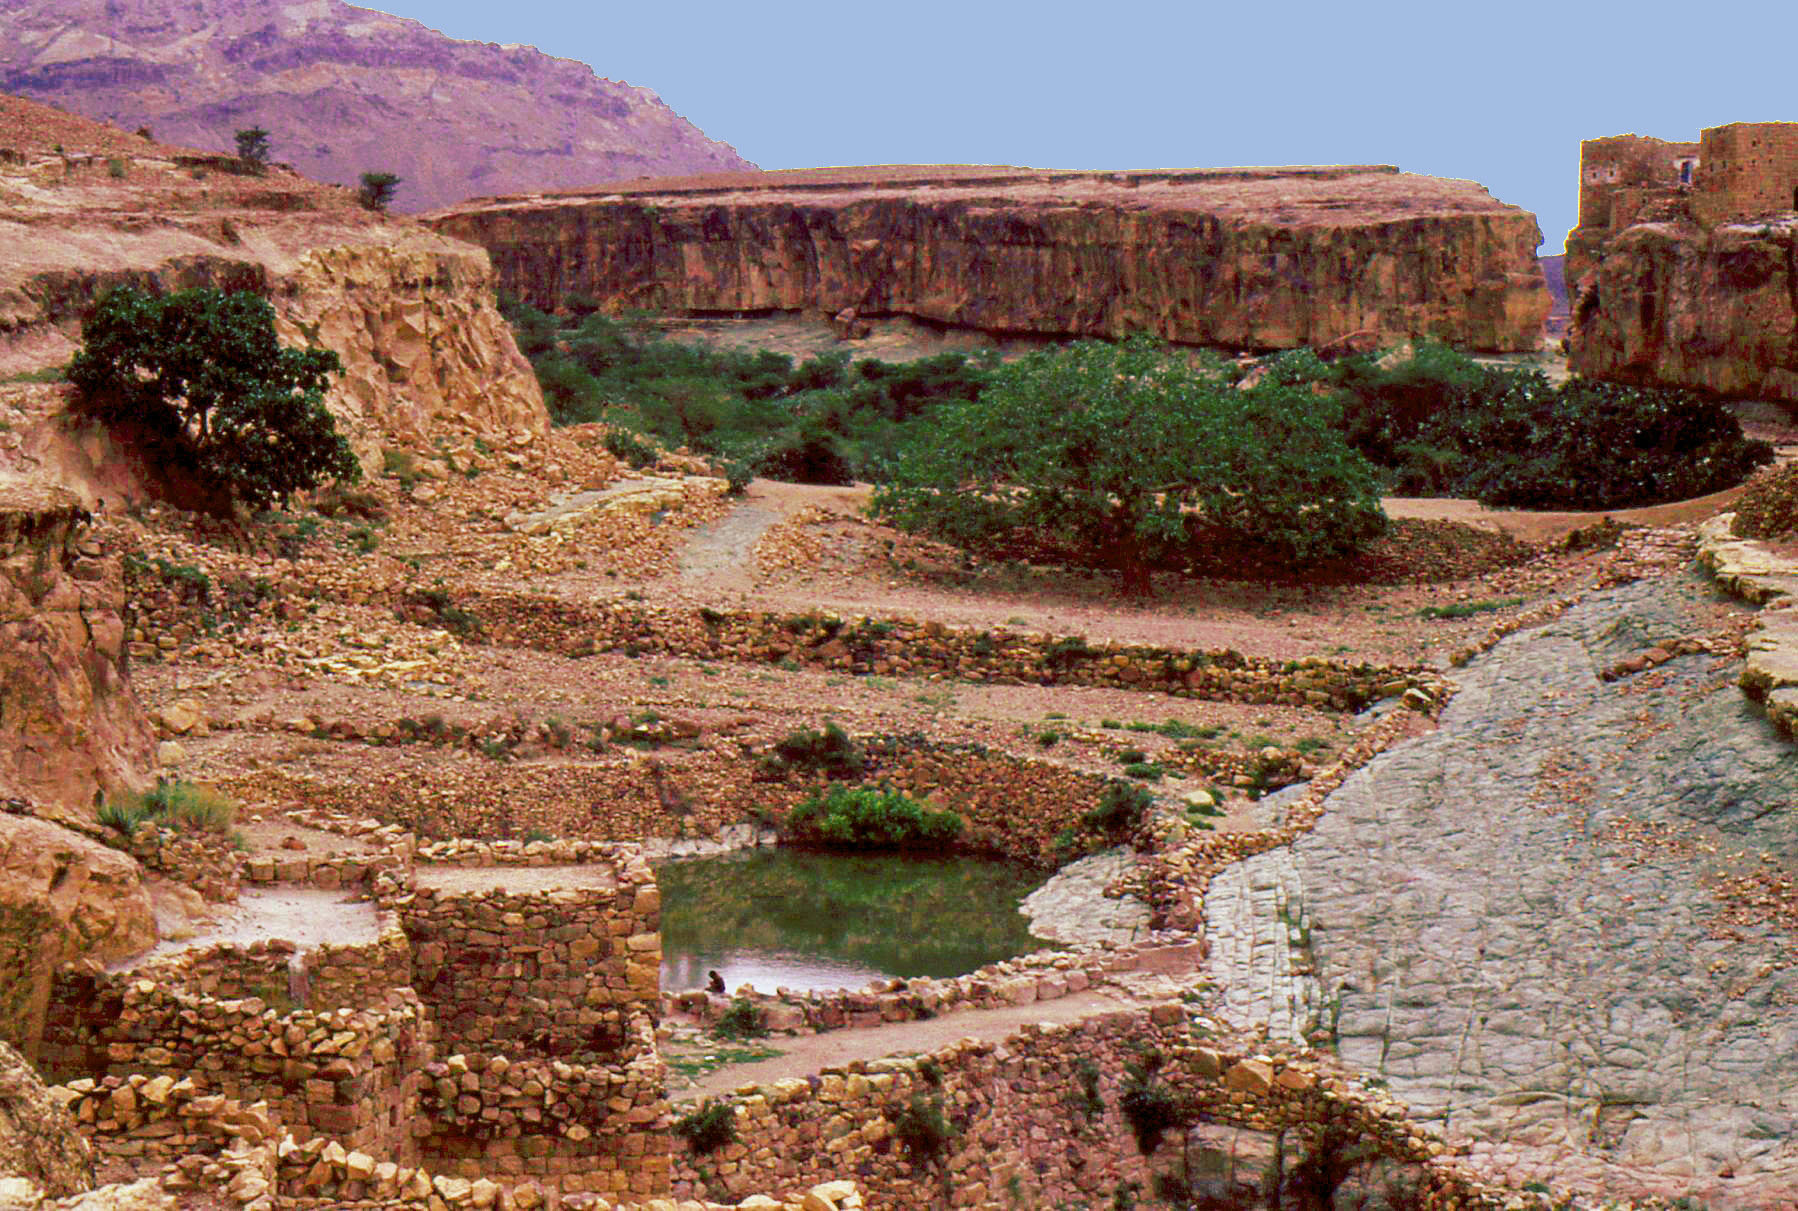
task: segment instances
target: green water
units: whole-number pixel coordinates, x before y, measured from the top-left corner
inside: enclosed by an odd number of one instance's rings
[[[949,977],[1048,945],[1032,937],[1017,906],[1043,877],[1007,864],[971,858],[931,858],[759,849],[719,857],[669,862],[657,868],[662,895],[663,989],[676,990],[705,987],[709,971],[717,970],[731,992],[746,982],[761,991],[857,988],[876,977]]]

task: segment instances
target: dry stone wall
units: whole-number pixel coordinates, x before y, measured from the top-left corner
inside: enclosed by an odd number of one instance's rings
[[[1215,701],[1290,704],[1348,711],[1413,687],[1440,685],[1440,677],[1424,668],[1337,661],[1317,656],[1287,662],[1246,655],[1233,649],[1189,650],[1123,643],[1088,644],[1082,637],[959,628],[902,617],[885,619],[659,607],[633,602],[577,603],[520,595],[471,595],[459,603],[479,617],[484,635],[493,643],[571,653],[602,650],[703,659],[796,664],[848,673],[899,676],[945,675],[968,681],[1095,686],[1166,693]]]
[[[1290,1133],[1314,1147],[1352,1148],[1357,1158],[1405,1166],[1417,1206],[1428,1208],[1499,1208],[1511,1194],[1485,1185],[1450,1161],[1444,1143],[1407,1120],[1401,1107],[1311,1051],[1255,1049],[1242,1041],[1199,1037],[1180,1004],[1098,1015],[1067,1025],[1029,1027],[1001,1042],[961,1041],[923,1057],[859,1062],[731,1096],[736,1140],[711,1153],[676,1151],[674,1196],[741,1197],[754,1190],[789,1189],[814,1182],[825,1169],[855,1172],[871,1205],[981,1207],[1110,1205],[1122,1188],[1147,1193],[1169,1162],[1145,1156],[1121,1105],[1130,1086],[1165,1089],[1187,1121],[1231,1125],[1267,1135]],[[951,1132],[933,1157],[905,1127],[920,1111],[939,1113]],[[1238,1187],[1220,1191],[1226,1205],[1243,1205],[1265,1176],[1257,1171]]]
[[[429,1019],[414,998],[399,997],[379,1009],[298,1010],[280,1017],[261,999],[217,1000],[129,975],[97,975],[66,969],[57,982],[39,1056],[42,1069],[54,1079],[85,1080],[136,1074],[193,1080],[208,1091],[247,1103],[263,1099],[291,1129],[403,1156],[410,1152],[421,1070],[431,1056]]]
[[[446,1048],[481,1052],[506,1051],[549,1056],[630,1054],[632,1016],[659,1013],[660,902],[652,871],[640,857],[630,856],[613,866],[610,886],[563,886],[517,893],[498,887],[463,892],[421,886],[394,902],[413,950],[414,986],[435,1016]]]

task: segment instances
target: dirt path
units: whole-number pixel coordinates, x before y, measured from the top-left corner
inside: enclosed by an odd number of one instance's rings
[[[731,1092],[743,1084],[769,1084],[779,1080],[805,1077],[828,1067],[897,1054],[929,1052],[966,1037],[997,1041],[1030,1023],[1068,1023],[1097,1013],[1130,1008],[1137,1004],[1133,999],[1109,992],[1085,991],[1051,1001],[998,1009],[961,1011],[944,1017],[764,1041],[783,1052],[775,1058],[722,1067],[698,1076],[689,1088],[669,1091],[674,1101],[690,1101]]]
[[[1607,517],[1623,523],[1659,527],[1704,520],[1728,508],[1743,491],[1741,486],[1689,500],[1633,509],[1597,511],[1541,511],[1490,509],[1474,501],[1455,499],[1385,498],[1382,503],[1390,517],[1429,520],[1451,520],[1500,529],[1528,542],[1553,541],[1572,531]]]
[[[771,500],[760,482],[751,486],[743,502],[721,519],[695,532],[681,555],[680,578],[684,587],[726,592],[748,591],[754,587],[753,551],[760,538],[788,512]]]

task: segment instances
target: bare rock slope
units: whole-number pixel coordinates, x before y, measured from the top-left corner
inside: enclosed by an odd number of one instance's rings
[[[0,91],[22,94],[131,129],[147,124],[161,138],[215,151],[231,149],[234,130],[258,125],[272,131],[275,157],[318,179],[350,184],[366,170],[393,171],[405,180],[398,200],[404,210],[440,206],[469,196],[674,173],[741,170],[752,167],[727,146],[711,140],[646,89],[598,77],[586,65],[525,48],[456,40],[413,21],[329,0],[11,0],[0,8]]]
[[[1097,173],[959,166],[890,166],[699,177],[471,203],[425,216],[435,229],[485,246],[504,287],[545,306],[578,292],[614,305],[694,312],[856,310],[864,316],[902,315],[953,327],[1054,336],[1112,336],[1143,330],[1180,343],[1265,348],[1318,344],[1367,330],[1389,341],[1426,335],[1482,350],[1534,350],[1551,303],[1534,253],[1541,237],[1533,214],[1494,199],[1478,184],[1405,174],[1384,165]]]
[[[326,401],[367,464],[377,463],[382,445],[419,445],[434,437],[459,434],[528,442],[548,427],[540,390],[493,301],[491,266],[481,249],[434,233],[411,221],[363,210],[347,190],[315,183],[286,170],[240,176],[234,159],[156,143],[21,99],[0,98],[0,376],[0,472],[53,478],[79,491],[87,505],[131,494],[117,474],[128,461],[106,435],[52,422],[67,388],[5,384],[5,378],[64,363],[77,346],[82,320],[99,292],[117,282],[169,290],[204,284],[255,290],[272,300],[283,339],[334,349],[346,368]]]

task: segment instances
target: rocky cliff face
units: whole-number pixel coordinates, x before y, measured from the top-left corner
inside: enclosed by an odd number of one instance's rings
[[[519,441],[544,433],[548,422],[536,380],[494,306],[491,267],[480,249],[359,207],[348,193],[277,169],[260,176],[238,175],[235,162],[154,143],[13,98],[0,96],[0,410],[11,404],[27,415],[0,436],[0,472],[51,474],[82,494],[87,504],[132,493],[106,470],[120,465],[99,439],[54,422],[59,393],[4,385],[4,378],[59,365],[78,347],[81,318],[104,287],[124,281],[163,291],[205,284],[256,290],[273,301],[284,338],[338,351],[346,367],[327,401],[366,463],[377,463],[381,445],[414,445],[447,430]]]
[[[1574,288],[1570,367],[1576,373],[1620,381],[1688,387],[1728,395],[1798,401],[1798,222],[1789,216],[1703,228],[1678,204],[1667,204],[1611,238],[1598,255],[1597,266]]]
[[[580,293],[614,305],[691,312],[857,310],[863,315],[902,315],[949,326],[1060,337],[1148,332],[1182,343],[1267,349],[1320,343],[1365,330],[1390,341],[1426,335],[1484,351],[1537,348],[1550,302],[1534,252],[1541,238],[1533,215],[1495,200],[1477,184],[1408,175],[1383,167],[1205,170],[1152,173],[1046,173],[1027,170],[901,167],[759,174],[635,184],[613,190],[500,199],[428,214],[427,224],[488,249],[504,287],[547,307]]]
[[[0,480],[0,800],[22,801],[40,814],[87,819],[96,793],[143,785],[153,764],[153,737],[130,687],[125,666],[125,632],[120,612],[123,596],[118,564],[80,536],[87,515],[72,494],[64,490]]]
[[[260,125],[271,132],[274,157],[317,179],[352,184],[367,170],[392,171],[404,180],[398,200],[404,209],[424,209],[473,196],[657,175],[751,168],[730,147],[713,141],[645,89],[597,77],[589,67],[528,48],[455,40],[415,22],[329,0],[14,0],[0,8],[0,88],[131,129],[148,124],[164,139],[222,152],[232,150],[234,130]]]

